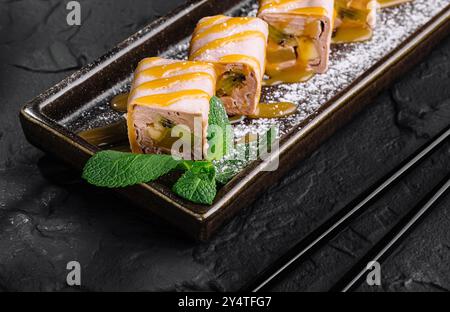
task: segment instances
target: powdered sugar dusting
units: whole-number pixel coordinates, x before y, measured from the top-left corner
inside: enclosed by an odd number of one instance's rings
[[[317,113],[320,107],[357,79],[380,60],[391,52],[413,33],[428,22],[433,17],[450,4],[450,0],[415,0],[415,1],[391,8],[385,9],[380,12],[377,26],[373,37],[369,42],[334,45],[331,49],[329,70],[325,74],[317,75],[305,83],[285,84],[274,87],[264,88],[262,98],[264,102],[275,102],[286,101],[298,104],[298,114],[282,119],[261,119],[242,122],[235,126],[236,137],[251,132],[259,132],[267,130],[272,126],[278,127],[281,135],[297,127],[301,122]],[[252,8],[250,15],[255,15],[256,8]]]
[[[299,127],[304,120],[317,114],[320,107],[360,77],[380,60],[391,52],[419,28],[423,26],[441,11],[450,4],[450,0],[416,0],[396,7],[384,9],[378,14],[378,22],[372,39],[368,42],[337,45],[333,46],[331,50],[329,70],[325,74],[317,75],[306,83],[284,84],[273,87],[263,87],[262,102],[273,102],[286,101],[298,104],[298,113],[281,119],[261,119],[245,120],[233,126],[236,138],[241,137],[248,133],[262,133],[274,126],[278,128],[280,136]],[[108,105],[102,100],[101,106],[98,101],[92,101],[97,104],[92,106],[85,113],[100,119],[113,119],[117,119],[118,115],[110,110]],[[171,47],[160,56],[177,59],[186,59],[190,37]],[[256,16],[258,6],[256,0],[243,1],[241,5],[226,13],[235,16]],[[127,90],[129,82],[124,86],[112,91],[113,95]],[[234,169],[241,169],[243,165],[241,164]],[[67,124],[73,124],[77,122],[73,120]]]
[[[325,74],[317,75],[305,83],[284,84],[273,87],[264,87],[262,97],[263,102],[273,102],[286,101],[298,104],[298,113],[282,119],[262,119],[246,120],[234,126],[235,136],[240,137],[248,133],[261,133],[273,126],[278,127],[281,135],[286,133],[317,112],[319,108],[363,74],[382,58],[387,55],[418,29],[427,23],[445,7],[450,4],[450,0],[413,0],[415,1],[395,7],[384,9],[378,14],[378,23],[372,39],[368,42],[334,45],[331,50],[329,70]],[[232,15],[245,16],[256,16],[258,6],[257,1],[247,1],[242,5],[228,13]],[[187,59],[188,38],[180,44],[173,46],[163,56],[180,59]]]

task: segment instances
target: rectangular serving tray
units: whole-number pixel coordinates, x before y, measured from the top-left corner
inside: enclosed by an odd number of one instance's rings
[[[309,155],[324,141],[362,109],[382,90],[420,61],[441,40],[450,33],[450,6],[447,6],[430,21],[405,40],[405,41],[321,107],[317,112],[306,119],[297,127],[281,137],[278,153],[280,166],[277,171],[264,171],[267,163],[255,160],[226,185],[219,190],[215,203],[211,206],[196,205],[181,199],[170,191],[170,185],[162,181],[115,190],[135,204],[162,217],[195,238],[201,240],[207,240],[222,225],[242,208],[249,205],[266,190],[303,159]],[[168,15],[152,23],[120,44],[106,55],[73,74],[26,104],[20,112],[20,118],[25,135],[33,145],[58,157],[74,167],[81,169],[90,156],[100,150],[81,138],[62,121],[69,117],[83,120],[84,111],[95,109],[96,99],[100,98],[128,82],[138,62],[144,57],[160,55],[173,45],[183,41],[191,34],[196,23],[201,17],[223,13],[235,8],[245,1],[237,0],[203,0],[192,1]]]

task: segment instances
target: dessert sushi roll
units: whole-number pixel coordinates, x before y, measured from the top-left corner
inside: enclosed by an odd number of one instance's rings
[[[217,72],[216,94],[223,102],[228,115],[252,115],[255,111],[259,102],[266,59],[266,51],[268,35],[268,25],[259,18],[245,17],[229,17],[220,15],[218,16],[206,17],[199,21],[192,37],[190,52],[190,60],[210,62],[214,64]]]
[[[333,6],[335,0],[261,0],[258,16],[264,20],[269,24],[269,37],[266,72],[272,79],[279,78],[280,82],[294,82],[306,80],[301,76],[308,73],[322,73],[326,71],[328,67],[328,63],[332,30]]]
[[[335,11],[334,30],[332,39],[334,43],[355,42],[368,40],[372,37],[374,29],[376,25],[376,17],[378,5],[377,0],[335,0]]]
[[[183,125],[196,139],[189,137],[189,141],[199,142],[200,148],[196,158],[204,159],[208,148],[207,139],[208,117],[211,97],[215,94],[216,75],[214,66],[208,63],[170,60],[156,57],[142,60],[136,69],[128,101],[128,110],[127,114],[128,134],[132,153],[170,153],[173,143],[180,138],[172,136],[172,130],[176,125]]]

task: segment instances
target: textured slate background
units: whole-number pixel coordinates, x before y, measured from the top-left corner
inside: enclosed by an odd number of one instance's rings
[[[0,0],[0,290],[75,290],[65,285],[67,261],[78,260],[82,267],[82,287],[77,290],[238,290],[294,244],[335,213],[450,123],[450,38],[445,39],[427,59],[380,96],[368,108],[281,181],[239,215],[208,243],[198,243],[188,240],[174,228],[153,216],[144,216],[126,202],[116,198],[109,192],[93,188],[83,183],[75,172],[29,145],[24,138],[17,117],[22,104],[81,66],[93,60],[152,20],[184,1],[155,0],[111,1],[104,0],[82,1],[82,27],[69,27],[66,23],[65,1]],[[335,238],[273,285],[271,290],[327,290],[355,263],[405,214],[450,171],[450,145],[447,144]],[[450,195],[446,197],[382,266],[383,287],[360,286],[362,291],[424,290],[450,290],[450,254],[449,215]]]

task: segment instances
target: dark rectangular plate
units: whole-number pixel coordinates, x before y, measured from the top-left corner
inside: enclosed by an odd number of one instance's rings
[[[427,55],[437,43],[450,32],[450,7],[447,6],[422,27],[416,31],[330,100],[321,105],[319,109],[281,137],[278,154],[280,166],[275,172],[264,171],[266,163],[259,161],[254,161],[225,186],[220,189],[214,204],[210,206],[196,205],[181,199],[170,191],[170,184],[163,180],[116,190],[131,201],[147,210],[159,215],[180,228],[193,237],[202,240],[207,240],[217,229],[242,208],[249,205],[266,189],[313,151],[371,101],[375,95]],[[219,14],[238,8],[240,4],[250,2],[237,0],[226,1],[220,0],[204,0],[191,2],[149,25],[120,44],[109,53],[64,80],[26,104],[21,111],[20,117],[26,137],[32,144],[58,157],[77,168],[81,169],[89,157],[99,149],[85,141],[75,134],[77,130],[100,125],[106,110],[99,103],[107,102],[121,89],[126,90],[133,72],[138,62],[144,57],[160,55],[189,36],[198,20],[205,16]],[[76,121],[68,124],[67,119]]]

